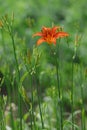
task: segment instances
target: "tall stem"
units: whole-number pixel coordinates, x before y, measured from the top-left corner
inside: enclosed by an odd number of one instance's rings
[[[84,105],[83,98],[84,100],[83,91],[83,87],[82,80],[83,82],[82,76],[83,78],[82,73],[82,65],[80,65],[80,72],[81,80],[80,78],[81,84],[80,82],[81,88],[81,98],[82,102],[81,106],[82,104],[81,109],[81,128],[82,130],[86,130],[85,125],[85,114]]]
[[[5,107],[4,109],[5,105],[4,107],[5,103],[4,105],[4,100],[2,96],[0,94],[0,130],[6,130],[5,125],[6,127],[6,122],[4,112]]]
[[[34,99],[33,93],[32,80],[32,75],[31,77],[31,96],[32,106],[31,117],[32,115],[31,120],[31,130],[33,130],[33,122],[34,124],[34,130],[36,127],[34,114],[34,101],[33,97]]]
[[[5,45],[4,38],[4,34],[2,28],[1,31],[1,37],[2,35],[1,40],[2,44],[4,53],[6,53]],[[6,60],[6,59],[5,58],[5,60]]]
[[[41,107],[41,103],[39,93],[37,82],[36,84],[37,92],[38,102],[40,114],[41,119],[42,129],[44,129],[44,123],[42,113]],[[36,78],[36,83],[37,81],[37,76]]]
[[[20,73],[17,59],[16,53],[15,42],[14,42],[13,29],[12,32],[10,34],[12,41],[13,48],[14,56],[16,64],[17,76],[17,78],[18,90],[19,92],[20,83]],[[22,102],[20,93],[18,92],[18,96],[19,100],[18,99],[19,103],[19,110],[20,124],[20,130],[22,130]]]
[[[34,130],[36,127],[34,113],[34,101],[33,90],[32,79],[33,81],[32,77],[33,79],[33,75],[30,74],[29,68],[26,64],[25,62],[25,65],[26,69],[29,74],[30,79],[30,83],[31,95],[31,99],[32,107],[30,115],[31,113],[31,130],[33,130],[33,122],[34,124]]]
[[[73,82],[73,75],[74,71],[73,73],[74,69],[74,64],[72,59],[72,80],[71,93],[71,100],[72,112],[72,130],[74,130],[74,118],[73,111],[74,113],[73,106],[73,93],[74,95],[73,89],[73,85],[74,87]]]
[[[60,74],[59,70],[60,72],[59,59],[59,45],[58,43],[58,48],[56,56],[56,67],[57,77],[57,81],[58,95],[59,100],[58,103],[59,101],[60,113],[60,130],[63,130],[63,124],[62,111],[62,96],[60,88]]]
[[[18,63],[16,54],[16,50],[14,41],[14,37],[12,33],[11,37],[12,39],[13,48],[15,61],[16,63],[17,74],[18,76],[17,77],[19,82],[20,80],[20,73]]]

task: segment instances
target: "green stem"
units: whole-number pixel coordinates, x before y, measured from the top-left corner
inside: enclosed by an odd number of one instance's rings
[[[16,54],[16,50],[14,41],[14,37],[12,33],[11,37],[12,39],[13,48],[15,61],[16,63],[16,67],[18,76],[17,77],[19,82],[20,80],[20,73],[18,63]]]
[[[74,116],[73,111],[74,113],[73,106],[73,96],[74,92],[73,91],[73,77],[74,65],[73,60],[72,63],[72,80],[71,93],[71,99],[72,111],[72,130],[74,130]]]
[[[60,130],[63,130],[63,124],[62,111],[62,96],[60,88],[60,74],[59,70],[60,72],[59,59],[59,42],[58,44],[58,48],[56,56],[56,67],[57,77],[57,81],[58,95],[59,100],[58,103],[59,101],[60,113]],[[57,121],[58,123],[58,118]],[[58,129],[58,128],[57,127],[57,129]]]
[[[81,85],[81,95],[82,101],[81,114],[81,120],[82,130],[86,130],[85,125],[85,113],[83,100],[83,87]]]
[[[20,73],[18,63],[16,54],[16,50],[14,40],[13,32],[11,33],[10,34],[12,41],[13,48],[14,56],[16,64],[17,76],[17,78],[18,82],[17,80],[18,86],[18,92],[19,90],[20,84],[19,86],[20,82]],[[19,103],[19,110],[20,124],[20,130],[22,130],[22,102],[20,93],[18,93],[18,97],[19,101],[18,99]]]
[[[7,89],[9,100],[10,105],[9,103],[10,109],[10,114],[11,112],[10,117],[10,121],[12,130],[15,130],[14,125],[14,123],[13,113],[12,109],[13,109],[11,105],[12,101],[11,94],[11,90],[9,89],[10,83],[11,82],[7,82],[6,86],[7,84]]]
[[[33,77],[30,73],[28,66],[27,66],[25,62],[25,66],[28,73],[29,73],[30,81],[31,85],[30,83],[31,89],[31,100],[32,104],[31,115],[31,130],[33,130],[33,122],[34,124],[34,128],[36,128],[35,120],[34,115],[34,100],[33,91],[32,78]]]
[[[11,115],[10,116],[11,120],[11,124],[12,130],[15,130],[14,123],[13,115],[11,103],[10,104],[10,109]]]
[[[33,97],[34,99],[33,93],[32,80],[32,75],[31,77],[31,96],[32,106],[31,117],[32,115],[31,119],[31,130],[33,130],[33,124],[32,123],[34,123],[34,130],[36,126],[35,122],[34,111],[34,101]]]
[[[4,36],[3,29],[1,29],[1,34],[2,38],[1,36],[2,39],[1,40],[3,48],[3,52],[5,53],[6,51],[5,47]]]
[[[44,129],[44,125],[42,113],[41,106],[40,98],[39,93],[38,86],[36,82],[37,94],[39,107],[41,120],[42,128],[43,129]]]
[[[81,106],[82,104],[81,109],[81,128],[82,130],[86,130],[85,125],[85,115],[84,104],[83,100],[84,98],[83,94],[83,90],[82,77],[83,77],[82,74],[82,65],[80,65],[80,72],[81,80],[80,78],[81,84],[80,83],[81,87],[81,98],[82,102]]]
[[[4,100],[2,96],[0,96],[0,130],[5,130],[6,129],[5,126],[6,126],[6,122],[4,112],[5,107]]]

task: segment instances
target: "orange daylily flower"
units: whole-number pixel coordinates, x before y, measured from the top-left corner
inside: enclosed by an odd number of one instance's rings
[[[45,27],[42,28],[41,32],[36,32],[38,33],[33,34],[33,37],[38,36],[42,37],[37,40],[37,45],[39,45],[43,42],[47,42],[49,44],[56,44],[56,39],[69,36],[70,35],[66,32],[60,31],[60,28],[62,27],[56,26],[55,26],[51,28]]]

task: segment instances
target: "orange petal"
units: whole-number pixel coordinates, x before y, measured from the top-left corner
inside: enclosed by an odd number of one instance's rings
[[[51,41],[51,43],[56,44],[56,38],[52,38]]]
[[[42,33],[46,34],[48,31],[51,31],[51,28],[48,28],[44,26],[42,28]]]
[[[46,30],[51,29],[51,28],[43,26],[42,29],[42,30]]]
[[[43,42],[44,42],[46,41],[42,38],[41,38],[37,41],[37,45],[39,45]]]
[[[60,36],[60,38],[69,36],[69,34],[65,32],[59,32],[55,34],[55,38],[59,38]]]
[[[56,43],[56,39],[55,38],[53,42],[55,46]]]
[[[32,35],[34,36],[31,37],[39,36],[43,36],[42,32],[38,32]]]

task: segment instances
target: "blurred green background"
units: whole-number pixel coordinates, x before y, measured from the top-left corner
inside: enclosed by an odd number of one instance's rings
[[[0,0],[0,18],[2,18],[2,16],[6,15],[10,18],[12,17],[12,13],[14,13],[14,32],[16,51],[19,64],[20,71],[22,76],[26,71],[23,61],[23,58],[27,56],[28,49],[29,50],[33,51],[33,47],[36,43],[37,38],[32,38],[32,36],[35,32],[39,32],[40,31],[42,26],[52,27],[52,24],[64,27],[64,31],[69,32],[70,36],[68,40],[69,46],[67,45],[65,40],[60,41],[62,42],[60,48],[60,57],[62,60],[62,64],[63,62],[61,69],[62,81],[62,85],[64,89],[63,92],[63,103],[64,108],[66,105],[65,111],[71,111],[70,100],[70,95],[71,77],[71,73],[70,69],[71,65],[70,62],[72,57],[74,53],[74,49],[75,37],[77,35],[81,37],[81,39],[78,44],[80,44],[78,53],[79,57],[81,60],[84,67],[83,71],[86,72],[86,77],[87,75],[87,0],[35,0]],[[51,114],[53,110],[50,109],[54,109],[50,107],[53,102],[57,100],[56,98],[57,96],[55,88],[55,84],[56,80],[55,76],[56,72],[54,64],[54,60],[53,58],[49,56],[49,50],[48,45],[44,44],[39,47],[38,48],[40,53],[42,54],[40,60],[40,67],[39,74],[37,75],[42,91],[41,89],[42,92],[40,96],[44,96],[44,101],[46,101],[50,111],[48,112]],[[8,73],[7,78],[11,83],[13,77],[14,80],[15,78],[15,71],[14,66],[15,60],[14,60],[12,44],[11,40],[8,33],[7,32],[0,29],[1,33],[0,34],[0,70],[4,73]],[[80,87],[80,82],[79,84],[80,78],[80,73],[78,72],[79,68],[77,66],[75,69],[75,93],[74,92],[75,99],[74,99],[76,104],[75,109],[78,109],[78,106],[80,106],[80,100],[81,96],[79,87]],[[30,84],[29,78],[26,78],[23,84],[27,90],[30,86],[29,82]],[[87,78],[84,83],[84,91],[85,92],[87,91],[86,84]],[[85,100],[87,102],[85,99],[87,99],[87,94],[85,93],[84,92],[84,102]],[[47,108],[45,113],[44,111],[44,115],[44,117],[48,110]],[[44,110],[44,104],[42,101],[43,109]],[[35,97],[35,103],[37,99]],[[87,105],[86,108],[87,110]]]

